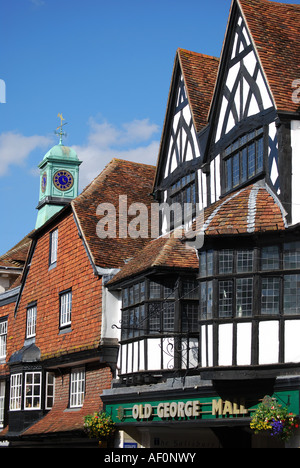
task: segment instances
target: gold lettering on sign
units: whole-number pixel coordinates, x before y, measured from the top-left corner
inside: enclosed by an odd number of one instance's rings
[[[232,402],[228,400],[224,401],[220,399],[218,400],[212,400],[212,414],[213,416],[222,415],[220,416],[235,415],[248,414],[248,410],[245,408],[245,404],[242,400],[239,404],[237,401]]]

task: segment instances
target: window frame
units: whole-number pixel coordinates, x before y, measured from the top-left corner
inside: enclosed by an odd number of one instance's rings
[[[200,259],[199,266],[199,286],[200,322],[219,320],[217,321],[247,320],[288,319],[300,317],[300,294],[297,287],[300,282],[300,240],[285,240],[281,241],[265,242],[254,245],[249,244],[235,248],[229,243],[229,247],[217,248],[213,249],[208,244],[205,250],[199,252]],[[220,311],[220,288],[224,281],[232,284],[231,302],[228,307],[232,306],[231,311]],[[220,252],[232,250],[232,272],[220,270]],[[205,252],[213,252],[214,263],[209,275],[205,266]],[[241,298],[245,305],[239,313],[238,308]],[[208,286],[212,289],[210,303],[208,297]],[[247,255],[241,255],[239,260],[239,253],[248,251]],[[243,281],[247,288],[240,288]],[[248,253],[253,250],[252,258]],[[251,278],[252,280],[252,301],[251,294]],[[250,312],[252,302],[252,314]]]
[[[72,304],[73,300],[72,289],[68,289],[68,290],[61,291],[59,294],[59,328],[62,329],[70,328],[71,327],[72,319]],[[65,302],[65,298],[70,298],[70,300],[66,301]]]
[[[199,319],[199,302],[198,291],[199,285],[196,277],[188,276],[181,276],[179,283],[177,277],[167,282],[154,277],[136,281],[135,283],[125,285],[122,291],[122,304],[121,309],[122,313],[121,326],[121,342],[148,337],[193,333],[197,334],[199,330],[191,330],[191,324],[188,323],[191,316],[193,325],[194,323],[195,310],[191,311],[187,306],[189,304],[195,304]],[[140,302],[137,302],[137,296],[132,292],[137,284],[141,285],[144,284],[143,289],[143,293],[140,297]],[[182,331],[184,327],[187,331]]]
[[[36,334],[37,313],[37,302],[30,304],[27,306],[26,319],[26,336],[25,334],[26,339],[28,339],[35,338]]]
[[[83,407],[85,397],[86,377],[86,371],[84,367],[79,367],[71,369],[70,376],[69,402],[69,407],[74,409]]]
[[[29,372],[25,372],[24,379],[24,411],[36,411],[41,409],[42,395],[42,371],[31,371]],[[33,406],[33,403],[31,406],[27,406],[27,404],[30,400],[32,404],[36,398],[38,401],[38,406]],[[35,377],[39,375],[39,382],[35,382]],[[30,375],[32,378],[32,382],[28,381]],[[35,392],[36,388],[39,390],[38,393]],[[31,394],[28,393],[29,388],[31,390]]]
[[[55,373],[53,372],[48,372],[47,370],[46,374],[45,385],[45,410],[51,410],[52,406],[53,407],[55,400]],[[49,377],[50,375],[53,376],[53,383],[49,383]],[[52,399],[52,404],[50,405],[48,405],[48,398]],[[52,395],[49,394],[49,388],[53,388],[53,390]]]
[[[18,372],[20,373],[15,373],[11,374],[10,379],[10,390],[9,407],[10,411],[21,411],[22,409],[22,400],[23,392],[22,394],[23,386],[23,373]]]
[[[265,173],[266,135],[264,127],[260,127],[258,128],[238,137],[234,142],[225,148],[222,153],[222,167],[223,177],[221,178],[222,182],[222,194],[226,194],[236,190],[240,187],[246,184]],[[249,174],[250,148],[255,144],[254,157],[255,166],[253,173]],[[238,179],[236,179],[236,183],[234,183],[235,178],[234,174],[238,174]],[[243,169],[246,169],[246,177],[244,177]],[[257,147],[261,144],[260,148]],[[245,152],[246,149],[247,155]]]
[[[58,227],[56,228],[50,232],[49,239],[49,267],[51,268],[55,267],[57,263],[58,253]]]
[[[8,323],[8,319],[7,317],[5,318],[1,318],[0,321],[0,362],[6,360],[7,350],[7,339]]]

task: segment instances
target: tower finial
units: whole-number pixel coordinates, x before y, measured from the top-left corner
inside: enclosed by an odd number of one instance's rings
[[[57,127],[56,131],[55,129],[55,134],[58,134],[60,137],[59,144],[62,145],[62,137],[67,135],[66,134],[66,133],[62,131],[62,127],[67,124],[67,122],[63,123],[63,120],[65,120],[62,115],[62,113],[58,113],[57,117],[59,117],[61,121],[61,125]],[[60,129],[59,131],[57,130]]]

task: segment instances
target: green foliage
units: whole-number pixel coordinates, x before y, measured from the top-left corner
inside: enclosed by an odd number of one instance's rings
[[[111,416],[106,414],[105,411],[100,411],[93,414],[85,416],[84,421],[84,428],[86,432],[90,438],[104,439],[112,435],[115,431],[115,425],[112,420]]]

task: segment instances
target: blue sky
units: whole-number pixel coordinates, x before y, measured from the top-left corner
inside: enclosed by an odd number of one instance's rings
[[[81,166],[80,189],[84,188],[105,166],[114,156],[155,165],[167,101],[175,54],[178,47],[214,56],[220,56],[230,8],[231,0],[124,0],[0,0],[0,79],[4,80],[6,88],[6,103],[0,103],[0,191],[1,209],[0,254],[4,253],[35,227],[39,189],[38,164],[46,153],[58,140],[53,131],[59,125],[58,113],[62,113],[67,123],[65,144],[74,148],[83,162]],[[286,3],[300,3],[296,0]]]

